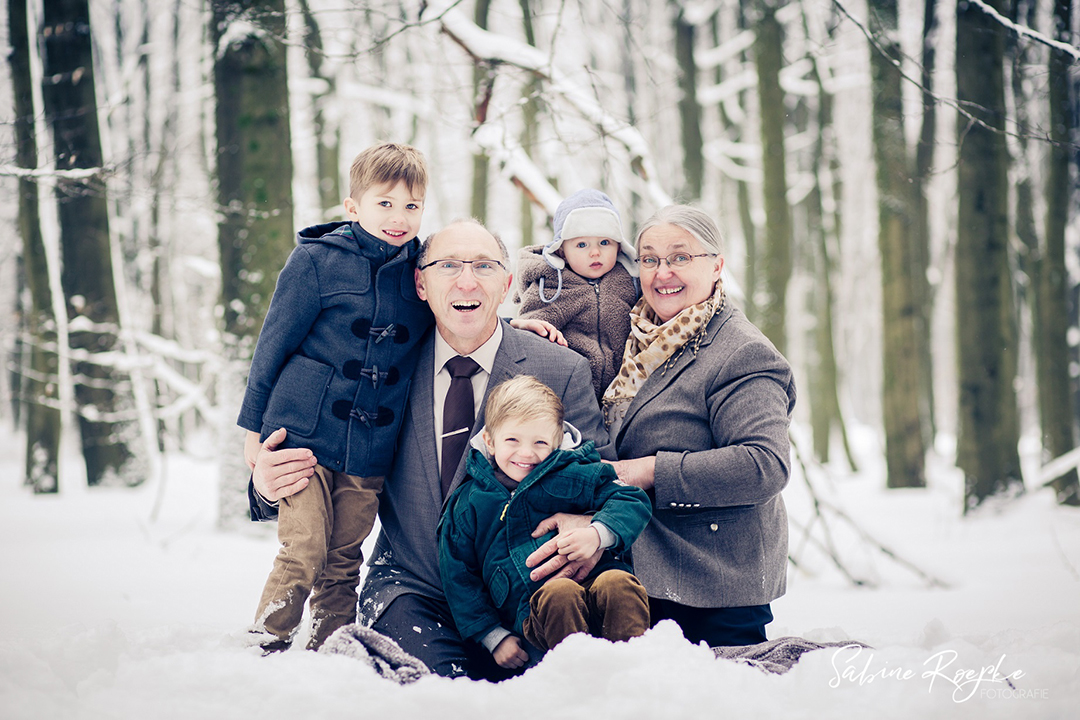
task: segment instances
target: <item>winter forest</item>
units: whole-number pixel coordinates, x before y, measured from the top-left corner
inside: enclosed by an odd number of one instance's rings
[[[368,145],[384,140],[412,143],[426,155],[431,172],[421,238],[455,218],[476,217],[505,239],[511,251],[550,240],[552,214],[563,196],[590,186],[612,196],[631,240],[639,222],[669,202],[686,202],[707,209],[725,233],[725,283],[731,298],[793,363],[799,402],[792,423],[794,466],[790,574],[827,576],[827,590],[812,594],[814,611],[835,604],[837,588],[946,588],[958,551],[934,558],[939,548],[908,528],[946,527],[974,545],[977,540],[1053,526],[1055,547],[1036,554],[1065,579],[1051,581],[1053,611],[1038,647],[1054,649],[1057,699],[1080,698],[1080,13],[1072,0],[5,0],[1,35],[7,59],[0,71],[0,216],[10,230],[0,247],[0,425],[4,434],[5,518],[36,518],[2,532],[4,547],[33,542],[53,507],[65,519],[109,506],[140,515],[148,538],[169,522],[172,502],[208,508],[201,533],[256,545],[251,555],[269,564],[275,541],[247,521],[243,431],[235,425],[248,366],[279,273],[300,227],[342,218],[351,158]],[[604,655],[582,643],[552,658],[566,658],[549,684],[574,676],[571,649],[620,668],[653,652],[689,663],[665,633],[642,639],[640,654]],[[854,619],[836,638],[899,644],[903,664],[919,664],[950,632],[915,641]],[[829,709],[827,659],[812,665],[821,686],[803,711]],[[779,691],[777,709],[806,690],[751,678],[755,694]],[[156,652],[134,638],[86,641],[86,657],[100,657],[102,644]],[[254,609],[261,564],[246,575],[236,604]],[[827,622],[792,613],[784,625],[793,634],[811,635]],[[1001,616],[971,630],[984,634],[1031,627]],[[448,684],[408,707],[433,709],[452,695]],[[0,668],[22,664],[28,650],[0,647]],[[918,707],[940,717],[960,707],[948,701]],[[893,702],[880,681],[865,708]],[[77,686],[110,707],[99,680]],[[1018,705],[985,707],[982,718],[1019,713]],[[240,629],[203,608],[197,622]],[[746,668],[725,669],[724,681],[745,681]],[[197,496],[181,487],[195,469]],[[61,703],[48,716],[79,716]],[[731,708],[756,707],[740,693]],[[184,635],[180,644],[199,646],[199,635]],[[73,492],[79,506],[55,505]]]

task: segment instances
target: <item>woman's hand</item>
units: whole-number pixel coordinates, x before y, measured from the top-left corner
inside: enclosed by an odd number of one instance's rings
[[[522,648],[520,639],[513,635],[508,635],[498,644],[493,652],[493,658],[500,667],[507,669],[514,669],[521,668],[529,659],[527,652]]]
[[[625,484],[635,486],[644,490],[648,490],[654,487],[654,479],[656,456],[647,457],[610,462],[606,460],[601,461],[611,464],[615,469],[619,480]]]
[[[567,343],[561,331],[556,328],[553,324],[543,320],[532,318],[514,318],[509,321],[511,326],[516,328],[533,332],[541,337],[547,338],[552,342],[556,343],[567,348]]]
[[[253,464],[252,481],[257,492],[267,501],[274,502],[297,493],[306,487],[317,463],[316,458],[310,450],[297,448],[280,450],[275,449],[285,440],[286,430],[281,428],[270,435],[257,453]]]

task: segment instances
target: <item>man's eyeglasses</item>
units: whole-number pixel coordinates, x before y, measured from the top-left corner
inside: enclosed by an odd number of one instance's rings
[[[701,254],[693,254],[681,252],[675,253],[663,258],[655,255],[643,255],[639,257],[637,261],[643,269],[658,270],[662,261],[666,261],[670,268],[677,268],[687,266],[694,258],[703,257],[715,257],[715,255],[707,253]]]
[[[432,267],[439,276],[450,278],[454,278],[460,275],[465,265],[470,265],[473,274],[479,278],[487,278],[494,277],[500,269],[506,270],[504,265],[499,261],[487,259],[473,260],[441,259],[430,262],[418,268],[422,271]]]

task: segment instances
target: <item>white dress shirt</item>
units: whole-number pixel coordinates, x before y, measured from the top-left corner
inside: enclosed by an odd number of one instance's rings
[[[435,335],[434,360],[433,400],[434,424],[439,465],[441,467],[442,455],[443,415],[445,399],[450,387],[451,377],[445,366],[446,362],[459,355],[443,338],[437,329]],[[472,385],[474,400],[474,418],[479,412],[484,399],[495,358],[503,337],[503,329],[500,321],[491,337],[474,352],[466,356],[474,360],[482,368],[470,378]]]

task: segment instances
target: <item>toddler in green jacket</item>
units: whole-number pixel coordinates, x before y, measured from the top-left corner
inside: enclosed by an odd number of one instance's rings
[[[648,597],[623,556],[651,518],[651,501],[643,490],[620,483],[612,466],[602,463],[592,441],[577,447],[581,434],[563,420],[563,404],[552,390],[534,377],[521,375],[501,383],[491,392],[485,410],[485,429],[475,438],[467,463],[467,478],[449,500],[440,526],[440,565],[444,590],[460,635],[484,645],[502,668],[517,669],[531,662],[522,638],[543,653],[572,633],[585,632],[614,641],[642,635],[649,626]],[[564,533],[558,552],[571,561],[590,557],[605,549],[597,565],[583,582],[560,578],[541,583],[532,580],[525,559],[552,536],[532,537],[539,522],[558,512],[593,515],[591,525]]]

